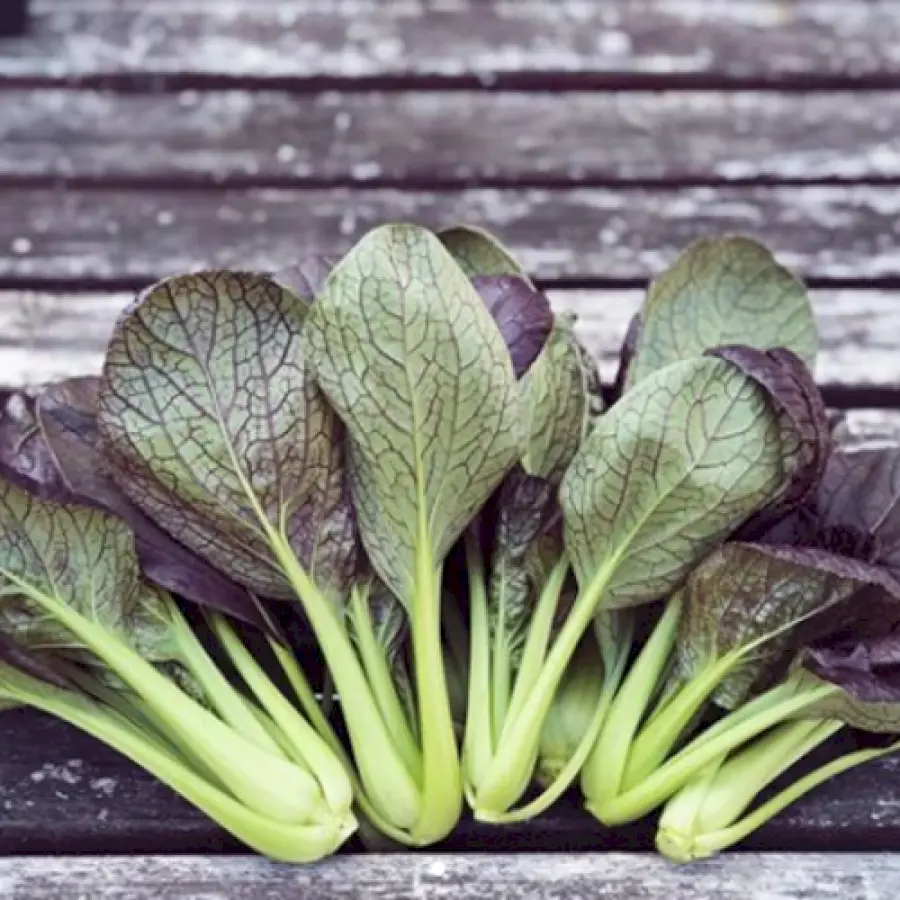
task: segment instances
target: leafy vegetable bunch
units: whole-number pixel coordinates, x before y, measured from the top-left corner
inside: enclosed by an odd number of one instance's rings
[[[756,242],[732,237],[695,242],[653,285],[627,333],[616,383],[603,397],[596,364],[579,341],[573,317],[557,313],[502,245],[481,230],[389,224],[367,233],[340,261],[312,257],[273,275],[219,270],[171,277],[145,291],[117,321],[100,377],[72,379],[4,397],[0,432],[0,699],[61,717],[132,758],[261,854],[296,863],[334,853],[352,834],[413,847],[437,843],[454,829],[466,800],[478,819],[501,823],[536,816],[579,779],[588,810],[606,823],[624,822],[665,804],[657,845],[675,859],[691,858],[729,846],[821,779],[891,748],[863,750],[805,776],[747,814],[758,792],[844,724],[880,733],[899,730],[893,666],[898,639],[900,449],[833,451],[824,406],[811,374],[818,337],[805,289]],[[311,678],[312,644],[325,664],[324,685]],[[306,652],[288,640],[299,629]]]

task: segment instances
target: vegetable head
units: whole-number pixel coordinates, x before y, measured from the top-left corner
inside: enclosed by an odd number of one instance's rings
[[[156,731],[230,790],[234,798],[262,815],[287,825],[302,825],[348,815],[349,786],[336,810],[329,810],[330,790],[317,783],[316,776],[286,760],[267,734],[261,740],[238,733],[210,710],[224,701],[248,710],[219,675],[209,676],[209,665],[169,595],[148,586],[141,578],[132,533],[125,523],[97,509],[42,500],[7,480],[1,480],[0,495],[0,630],[21,652],[56,669],[64,662],[64,676],[85,663],[96,671],[94,681],[113,691],[117,704],[131,708],[136,697],[135,720],[149,718],[152,730],[147,740],[137,742],[135,751],[142,760],[157,743]],[[180,689],[188,672],[201,686],[194,689],[210,707],[198,705]],[[41,701],[12,689],[12,697],[41,707]],[[71,713],[73,701],[62,704]],[[6,665],[17,661],[7,654]],[[35,670],[22,666],[31,677]]]
[[[303,336],[304,350],[320,387],[348,430],[350,481],[362,539],[376,573],[406,608],[411,620],[413,656],[423,758],[423,806],[416,833],[433,839],[447,833],[458,817],[461,797],[456,749],[440,646],[440,572],[447,553],[523,451],[520,403],[511,357],[499,328],[467,275],[433,234],[414,226],[394,225],[379,227],[362,239],[332,272],[311,310]]]

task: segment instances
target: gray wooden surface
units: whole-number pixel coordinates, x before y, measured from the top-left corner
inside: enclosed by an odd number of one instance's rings
[[[61,178],[82,184],[136,183],[176,181],[198,184],[347,185],[514,185],[522,183],[553,185],[631,183],[869,182],[900,178],[900,148],[894,127],[900,114],[900,94],[881,91],[827,91],[820,93],[742,91],[584,92],[557,93],[460,91],[338,92],[300,93],[270,90],[182,90],[175,95],[51,89],[41,91],[12,89],[0,94],[0,178],[15,183],[27,179]]]
[[[0,71],[7,79],[105,80],[139,84],[141,76],[164,75],[184,84],[204,75],[222,80],[282,78],[293,84],[373,82],[380,85],[411,76],[480,86],[546,85],[548,73],[558,77],[558,84],[595,87],[629,85],[640,79],[659,84],[752,82],[809,86],[825,79],[880,83],[900,72],[900,8],[891,0],[632,0],[618,4],[571,0],[550,4],[542,0],[456,0],[446,3],[412,0],[385,3],[374,0],[241,0],[34,0],[34,33],[5,52]]]
[[[400,856],[347,857],[304,868],[271,865],[250,857],[109,857],[104,859],[42,858],[0,860],[0,891],[7,900],[152,900],[162,897],[178,900],[313,900],[360,900],[373,897],[391,900],[510,900],[528,896],[540,900],[589,900],[599,896],[623,900],[743,900],[806,900],[829,897],[839,900],[894,900],[900,877],[900,856],[867,854],[832,855],[812,854],[736,854],[680,868],[649,854],[491,854],[445,855],[422,853]]]
[[[900,440],[900,8],[898,0],[565,0],[339,0],[35,0],[31,32],[0,44],[0,385],[19,386],[58,376],[96,372],[113,318],[135,290],[168,273],[205,266],[276,267],[308,251],[339,252],[377,221],[397,217],[434,225],[469,219],[495,230],[549,290],[556,307],[578,312],[582,335],[611,379],[617,347],[644,284],[696,236],[734,230],[758,236],[810,283],[823,339],[817,375],[833,408],[843,410],[845,441]],[[35,714],[17,710],[0,716],[0,898],[123,898],[484,897],[895,897],[899,878],[900,820],[900,759],[887,759],[848,774],[800,801],[752,837],[739,853],[680,870],[652,856],[652,822],[609,833],[580,811],[572,796],[527,826],[497,830],[465,820],[438,855],[376,857],[351,854],[310,869],[291,870],[236,856],[237,844],[168,790],[88,737]]]
[[[101,365],[105,346],[117,315],[132,298],[130,292],[94,290],[62,292],[0,289],[0,368],[5,386],[22,386],[62,375],[96,373]],[[844,391],[900,391],[900,289],[814,289],[811,294],[820,329],[821,345],[816,374],[821,384]],[[548,293],[555,309],[577,313],[579,335],[600,362],[601,375],[608,384],[615,377],[621,340],[631,316],[637,309],[644,293],[640,289],[600,288],[584,289],[551,289]]]
[[[79,189],[4,187],[4,215],[0,222],[0,281],[75,280],[140,283],[157,276],[206,265],[273,267],[304,252],[345,250],[363,231],[385,220],[413,220],[432,226],[464,221],[490,224],[536,276],[550,281],[639,282],[664,268],[693,237],[736,230],[763,239],[799,274],[815,280],[860,281],[900,279],[900,185],[844,185],[657,188],[541,188],[437,190],[310,187],[302,190],[249,187],[214,190],[150,184],[143,187]]]

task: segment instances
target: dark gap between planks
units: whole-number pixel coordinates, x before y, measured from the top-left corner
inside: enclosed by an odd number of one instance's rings
[[[52,293],[138,292],[157,282],[162,276],[158,273],[148,273],[143,275],[119,277],[90,276],[52,277],[45,278],[36,276],[21,277],[8,275],[0,277],[0,291],[28,291]],[[559,290],[613,290],[646,289],[649,280],[645,278],[612,278],[564,276],[545,280],[537,277],[534,282],[539,289],[546,291]],[[812,277],[803,278],[804,284],[811,289],[900,291],[900,276],[854,278]]]
[[[865,175],[857,177],[821,177],[813,179],[773,176],[731,177],[714,176],[672,178],[550,175],[472,176],[433,179],[414,176],[401,178],[375,177],[363,179],[349,175],[338,177],[312,176],[267,176],[232,173],[223,176],[208,172],[186,172],[175,176],[162,177],[157,175],[148,177],[92,175],[68,176],[0,175],[0,187],[28,190],[65,189],[89,191],[122,190],[176,190],[180,188],[198,191],[245,190],[322,190],[339,189],[392,190],[452,195],[462,190],[520,189],[525,190],[586,189],[614,189],[621,192],[650,190],[667,191],[701,188],[851,187],[856,186],[900,187],[900,176]]]
[[[850,90],[891,91],[900,89],[900,74],[882,73],[843,75],[782,74],[775,76],[732,77],[720,75],[673,73],[669,74],[612,72],[573,72],[546,70],[541,72],[498,72],[455,75],[404,75],[330,76],[239,75],[157,72],[120,72],[84,75],[20,75],[0,74],[0,89],[100,89],[126,94],[164,94],[192,90],[276,90],[299,94],[333,91],[346,92],[377,91],[386,93],[460,91],[499,92],[512,90],[542,93],[605,91],[619,93],[658,90],[796,92],[813,93]],[[0,58],[4,46],[0,38]]]

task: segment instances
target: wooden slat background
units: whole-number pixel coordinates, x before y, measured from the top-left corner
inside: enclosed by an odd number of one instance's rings
[[[556,307],[578,312],[581,332],[610,380],[619,341],[645,283],[695,237],[734,230],[758,236],[810,283],[823,339],[817,375],[832,406],[846,410],[845,440],[900,440],[900,3],[895,0],[559,0],[34,0],[30,33],[0,44],[0,386],[20,386],[61,375],[97,371],[111,323],[134,290],[170,273],[207,266],[275,268],[308,251],[339,252],[377,221],[396,217],[436,225],[469,219],[497,231],[548,289]],[[534,824],[501,830],[465,822],[443,849],[458,851],[617,850],[631,855],[375,858],[355,866],[295,871],[221,858],[58,860],[0,859],[0,894],[14,898],[196,896],[224,898],[310,896],[510,896],[517,895],[738,897],[752,880],[757,896],[812,897],[827,888],[840,897],[894,897],[900,844],[900,760],[886,760],[847,775],[804,799],[757,833],[740,853],[684,873],[634,851],[650,850],[653,830],[646,822],[610,835],[578,810],[572,797]],[[187,804],[92,740],[31,712],[0,715],[0,853],[233,853],[237,846]],[[867,851],[866,856],[770,855],[774,851]]]
[[[116,316],[133,297],[129,292],[105,291],[54,292],[46,290],[7,290],[0,290],[0,371],[7,386],[24,386],[64,374],[92,374],[101,367],[104,349]],[[820,288],[811,291],[822,338],[816,376],[830,394],[862,396],[900,391],[900,291],[889,290]],[[624,288],[565,289],[553,288],[548,293],[555,309],[577,313],[579,335],[599,361],[602,379],[609,384],[615,376],[621,339],[630,318],[641,302],[642,290]]]
[[[444,193],[418,189],[322,188],[294,189],[249,187],[214,190],[148,185],[138,188],[4,188],[4,217],[0,222],[0,278],[13,282],[73,279],[143,282],[150,278],[205,265],[273,267],[304,252],[342,252],[358,234],[385,220],[413,220],[432,226],[463,221],[490,222],[530,271],[546,282],[639,282],[665,267],[692,238],[734,230],[767,240],[785,263],[811,280],[846,282],[900,280],[900,256],[896,251],[900,229],[900,186],[694,187],[679,189],[625,188],[561,188],[469,189]]]
[[[539,183],[546,186],[647,184],[844,183],[900,180],[900,152],[895,127],[900,111],[900,95],[884,91],[772,92],[649,91],[562,93],[408,90],[393,93],[331,90],[317,93],[265,90],[184,90],[171,94],[127,94],[95,90],[8,90],[0,94],[0,179],[16,182],[57,178],[81,184],[168,182],[216,185],[234,184],[388,186],[510,186]]]
[[[249,857],[112,857],[102,861],[68,858],[0,861],[0,887],[11,900],[70,900],[73,896],[100,900],[155,900],[161,896],[175,900],[296,900],[368,900],[505,900],[609,897],[613,900],[667,900],[673,896],[683,900],[742,900],[747,897],[805,900],[826,896],[850,900],[893,900],[900,867],[895,855],[735,854],[680,871],[650,854],[518,854],[442,855],[422,852],[398,858],[373,855],[364,859],[336,859],[326,865],[303,868],[270,865]]]
[[[373,0],[108,0],[34,0],[35,19],[32,37],[5,52],[0,73],[10,81],[146,84],[147,77],[168,76],[170,84],[205,80],[268,82],[276,78],[301,86],[367,81],[384,87],[409,78],[486,87],[526,86],[546,89],[549,75],[568,88],[626,87],[645,80],[663,86],[700,83],[718,88],[741,82],[814,87],[841,81],[884,83],[900,74],[900,10],[892,0],[633,0],[620,4],[567,0],[551,4],[536,0],[457,0],[444,4],[415,0],[381,3]]]

